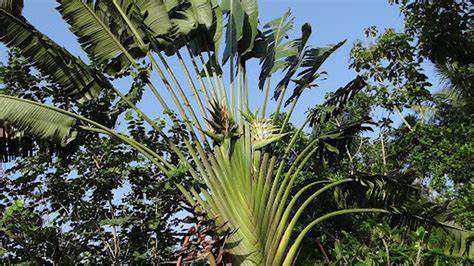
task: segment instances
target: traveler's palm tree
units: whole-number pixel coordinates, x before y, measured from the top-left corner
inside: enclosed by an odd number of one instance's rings
[[[296,192],[291,189],[309,160],[322,147],[332,151],[338,150],[328,140],[342,138],[346,132],[342,130],[319,136],[307,147],[296,156],[291,153],[297,139],[307,126],[316,126],[327,121],[328,117],[336,115],[365,84],[359,76],[336,92],[324,103],[311,111],[296,131],[286,132],[286,126],[304,90],[315,86],[315,82],[324,73],[319,71],[322,64],[343,42],[323,48],[309,48],[307,44],[312,29],[306,24],[302,27],[301,38],[287,41],[286,37],[293,25],[288,13],[260,27],[257,0],[100,0],[58,0],[58,10],[69,25],[93,63],[89,65],[35,29],[22,14],[23,0],[0,0],[0,40],[10,47],[18,47],[37,69],[43,73],[69,97],[81,104],[95,99],[105,90],[113,90],[121,99],[120,104],[126,105],[167,141],[181,161],[181,165],[171,165],[164,156],[128,136],[73,112],[27,100],[0,94],[0,124],[43,140],[53,141],[64,147],[76,138],[78,131],[87,131],[110,135],[130,145],[157,166],[169,178],[185,170],[200,186],[190,187],[177,183],[187,201],[231,233],[227,239],[225,249],[232,263],[247,265],[292,265],[304,237],[314,226],[324,220],[340,214],[383,211],[378,209],[347,209],[331,212],[313,221],[296,236],[292,235],[299,217],[314,199],[328,189],[354,180],[348,179],[314,181]],[[112,79],[136,73],[138,69],[155,72],[161,82],[155,84],[146,78],[147,86],[173,126],[180,128],[184,146],[177,146],[165,133],[155,120],[146,115],[137,105],[141,99],[134,90],[123,93],[114,86]],[[249,62],[253,57],[261,61],[261,72],[258,81],[249,81],[247,73]],[[258,86],[262,90],[261,105],[257,110],[251,110],[249,100],[249,88]],[[289,140],[283,153],[279,155],[271,147],[283,138]],[[174,57],[186,82],[179,79],[173,64],[168,64],[169,57]],[[276,105],[271,118],[266,107],[272,92]],[[272,75],[282,78],[272,91]],[[221,49],[221,39],[225,39],[225,48]],[[294,156],[290,166],[286,157]]]

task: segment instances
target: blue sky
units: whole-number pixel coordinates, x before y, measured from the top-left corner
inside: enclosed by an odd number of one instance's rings
[[[347,43],[340,49],[323,65],[323,69],[329,73],[328,79],[320,83],[320,87],[306,92],[303,96],[292,120],[296,125],[304,119],[304,113],[307,108],[322,102],[325,94],[329,91],[334,90],[344,85],[355,77],[356,73],[348,68],[349,62],[349,52],[354,42],[358,40],[364,40],[364,29],[375,24],[379,29],[394,28],[399,31],[403,30],[403,20],[400,15],[398,7],[389,5],[386,0],[259,0],[261,22],[265,23],[281,15],[290,8],[295,19],[295,26],[290,38],[299,37],[300,28],[303,23],[308,22],[312,25],[313,33],[309,43],[314,46],[322,46],[335,43],[347,38]],[[55,9],[57,3],[53,0],[24,0],[25,4],[24,14],[38,29],[60,44],[64,46],[72,53],[86,60],[86,56],[82,51],[74,36],[68,29],[68,25],[62,20],[60,15]],[[261,99],[261,93],[257,88],[259,68],[256,61],[249,69],[249,79],[251,102],[253,108],[259,108],[257,99]],[[152,94],[146,93],[141,107],[153,118],[162,116],[162,111],[155,102]],[[0,44],[0,61],[5,63],[7,52],[6,47]],[[130,80],[123,80],[115,83],[120,89],[127,90]],[[118,190],[116,201],[126,191],[127,184]],[[435,79],[431,68],[428,64],[427,69],[428,76]],[[376,111],[375,115],[379,117],[384,114]],[[178,76],[179,80],[184,80],[183,76]],[[171,66],[178,67],[175,62]],[[274,80],[273,85],[278,81]]]
[[[294,113],[301,114],[309,107],[321,102],[328,91],[334,90],[350,81],[357,74],[352,70],[348,69],[349,61],[349,51],[355,41],[364,39],[364,29],[375,24],[379,29],[390,28],[403,30],[403,21],[397,6],[389,5],[386,0],[259,0],[261,22],[264,23],[281,15],[290,8],[295,19],[295,26],[290,37],[299,37],[300,27],[303,23],[308,22],[312,25],[313,33],[309,43],[314,46],[322,46],[348,39],[347,43],[340,49],[324,64],[323,69],[329,73],[327,80],[320,83],[320,87],[306,92],[302,98],[301,103]],[[57,3],[53,0],[25,0],[24,14],[37,28],[73,53],[85,59],[86,55],[81,50],[74,35],[68,29],[68,25],[62,20],[60,15],[55,9]],[[249,78],[252,108],[258,108],[258,101],[252,99],[260,99],[261,95],[257,88],[257,75],[259,70],[256,60],[249,70]],[[141,106],[153,117],[162,115],[156,106],[151,95],[147,94]],[[4,62],[6,58],[6,48],[0,44],[0,60]],[[123,90],[127,90],[129,79],[116,83]],[[296,115],[293,121],[297,123],[302,119],[304,115]],[[275,78],[272,84],[277,84]]]

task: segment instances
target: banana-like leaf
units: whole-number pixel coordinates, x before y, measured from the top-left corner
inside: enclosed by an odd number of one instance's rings
[[[226,47],[224,54],[223,62],[225,63],[230,57],[238,55],[239,57],[243,57],[248,53],[252,52],[254,47],[258,31],[257,27],[259,21],[258,4],[256,0],[223,0],[221,3],[222,10],[228,14],[228,20],[226,34]]]
[[[144,56],[146,48],[141,46],[136,42],[134,36],[127,31],[127,25],[122,21],[115,18],[111,12],[112,8],[104,8],[108,5],[101,4],[101,1],[83,0],[58,0],[59,5],[58,9],[62,16],[70,25],[72,30],[79,39],[80,44],[92,59],[97,63],[109,65],[108,71],[110,75],[120,71],[134,63],[135,59]],[[156,24],[158,22],[153,22],[152,25]],[[115,68],[109,67],[113,65]]]
[[[240,57],[240,61],[244,63],[248,60],[253,59],[251,58],[263,59],[265,56],[267,52],[268,48],[268,41],[264,38],[263,34],[259,31],[257,36],[255,40],[254,39],[253,49],[247,52],[243,55]]]
[[[286,66],[286,61],[281,59],[296,55],[297,51],[293,41],[282,43],[287,34],[293,27],[294,19],[290,18],[291,14],[289,10],[283,15],[269,22],[264,27],[263,34],[268,43],[268,48],[265,56],[261,59],[262,69],[259,78],[259,87],[262,91],[265,81],[268,76]]]
[[[285,63],[286,73],[282,79],[280,80],[275,89],[274,94],[274,99],[278,99],[283,91],[287,88],[293,76],[294,76],[305,60],[306,52],[306,44],[312,32],[311,26],[307,23],[302,26],[301,30],[302,34],[300,38],[296,39],[293,44],[297,52],[292,54],[286,58]]]
[[[428,250],[442,253],[444,255],[460,258],[460,257],[469,258],[474,262],[474,244],[472,240],[472,232],[464,231],[453,222],[449,221],[443,223],[454,228],[440,227],[432,228],[432,234],[436,236],[436,240],[428,244]]]
[[[228,22],[226,28],[226,37],[225,41],[226,45],[224,52],[223,59],[223,65],[230,59],[228,58],[235,56],[238,50],[238,43],[242,38],[243,33],[244,35],[244,28],[245,12],[240,1],[241,0],[224,0],[221,4],[222,9],[224,12],[229,14],[228,18]]]
[[[217,0],[211,0],[213,11],[214,9],[214,14],[215,18],[212,26],[214,30],[213,29],[213,34],[214,50],[216,54],[218,54],[222,37],[223,31],[223,12]]]
[[[104,63],[108,65],[107,70],[111,75],[133,64],[135,60],[145,56],[148,51],[148,42],[152,43],[153,49],[157,52],[165,51],[170,55],[186,43],[188,35],[201,24],[209,28],[212,24],[212,7],[209,0],[198,0],[186,1],[181,4],[176,1],[120,0],[109,1],[75,0],[57,0],[61,4],[59,10],[65,19],[70,24],[73,31],[79,38],[80,43],[92,58],[99,63]]]
[[[23,0],[3,0],[1,1],[0,2],[0,8],[5,10],[12,14],[14,16],[21,16],[23,7]]]
[[[397,206],[411,205],[413,200],[417,200],[418,197],[423,191],[422,187],[413,185],[411,184],[417,177],[412,173],[394,174],[390,173],[386,175],[380,175],[358,172],[351,177],[356,181],[348,185],[348,184],[340,186],[334,194],[336,201],[340,207],[355,207],[374,206],[386,208],[390,206],[399,205]]]
[[[219,54],[220,45],[222,37],[223,31],[223,12],[217,0],[211,0],[210,3],[212,14],[212,22],[210,27],[204,26],[206,27],[199,27],[186,39],[186,44],[190,49],[193,55],[196,55],[202,53],[213,52],[213,56],[217,58]],[[173,19],[173,23],[179,28],[175,19]],[[207,3],[205,6],[208,7]]]
[[[173,7],[169,5],[165,5],[165,1],[161,0],[150,1],[148,0],[137,0],[136,2],[141,12],[144,12],[145,16],[144,23],[148,28],[152,30],[156,37],[165,35],[170,33],[170,31],[173,26],[171,22],[170,18],[168,14],[168,9]]]
[[[293,91],[293,93],[288,99],[285,104],[286,107],[289,104],[303,93],[304,89],[315,86],[313,83],[316,79],[320,77],[321,73],[318,73],[318,71],[321,66],[329,57],[333,53],[347,41],[345,40],[333,45],[322,48],[315,48],[307,50],[304,56],[301,66],[304,69],[299,73],[297,75],[297,79],[293,81],[297,84],[297,85]]]
[[[257,26],[258,28],[259,19],[258,4],[257,0],[241,0],[241,6],[245,13],[246,19],[244,22],[244,30],[242,38],[238,44],[239,48],[238,48],[240,56],[244,56],[245,55],[253,50],[256,38],[258,31]]]
[[[138,0],[116,0],[110,1],[100,0],[96,3],[107,7],[106,13],[109,12],[112,16],[115,23],[122,26],[123,25],[131,35],[136,35],[142,41],[142,50],[147,50],[148,43],[157,52],[165,51],[168,56],[172,54],[190,41],[197,37],[201,38],[205,36],[211,40],[219,27],[213,26],[219,23],[219,10],[211,0],[188,0],[184,1],[170,0],[165,1],[161,0],[156,1]],[[220,13],[220,20],[222,20],[222,13]],[[112,31],[116,27],[110,27]]]
[[[64,90],[65,94],[69,95],[81,101],[85,101],[95,98],[102,89],[112,87],[107,80],[101,73],[87,66],[83,61],[69,53],[67,50],[57,44],[34,28],[21,14],[23,6],[23,1],[15,0],[0,0],[0,40],[9,47],[15,47],[19,48],[24,56],[37,68],[53,82],[57,84]]]
[[[4,124],[10,125],[18,131],[22,131],[26,134],[34,136],[39,139],[59,143],[63,148],[77,137],[77,132],[74,128],[77,119],[37,103],[13,97],[0,94],[0,121]]]
[[[429,251],[434,251],[448,256],[474,259],[473,254],[474,245],[472,241],[472,232],[464,230],[462,227],[455,223],[450,211],[448,209],[448,204],[441,206],[428,202],[420,201],[419,196],[415,201],[411,201],[406,207],[398,208],[393,207],[389,208],[388,222],[393,225],[402,225],[409,229],[414,230],[422,226],[430,229],[431,235],[435,236],[436,241],[430,241],[427,247]]]
[[[402,226],[408,230],[415,230],[421,226],[429,229],[438,241],[433,241],[429,243],[428,250],[442,250],[447,256],[469,256],[469,250],[473,248],[472,243],[468,240],[469,232],[465,231],[462,227],[453,222],[453,218],[448,204],[440,205],[434,204],[428,201],[430,192],[421,186],[412,184],[417,177],[417,174],[413,172],[395,173],[390,173],[386,175],[377,175],[359,172],[353,175],[355,181],[350,184],[345,184],[337,188],[335,195],[337,203],[342,207],[346,208],[350,207],[377,206],[389,210],[388,214],[383,217],[391,226]]]
[[[208,0],[190,0],[190,1],[192,8],[194,14],[198,23],[198,24],[203,25],[208,29],[212,26],[213,18],[213,14],[212,3]]]

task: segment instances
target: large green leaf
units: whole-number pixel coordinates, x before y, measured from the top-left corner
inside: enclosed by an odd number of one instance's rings
[[[140,11],[144,13],[145,18],[143,22],[148,28],[152,30],[156,37],[165,35],[170,33],[170,31],[173,26],[171,22],[170,18],[168,14],[168,9],[173,7],[169,5],[171,2],[166,6],[163,0],[156,0],[152,1],[146,0],[136,0],[136,3],[140,10]]]
[[[13,127],[18,131],[23,131],[27,134],[34,136],[39,139],[43,140],[52,141],[58,143],[63,147],[75,139],[77,135],[77,131],[73,129],[77,119],[37,103],[13,97],[0,94],[0,121],[3,124],[8,124]]]
[[[258,31],[259,15],[258,8],[258,4],[257,0],[241,0],[241,6],[245,13],[246,17],[243,35],[241,42],[239,42],[239,47],[240,55],[244,55],[248,52],[252,51]]]
[[[297,74],[297,79],[293,81],[297,84],[292,94],[286,102],[285,105],[287,105],[295,99],[301,95],[305,88],[309,88],[315,86],[315,84],[311,84],[322,75],[318,71],[321,66],[329,57],[333,53],[345,43],[345,40],[333,45],[322,48],[316,48],[310,49],[305,52],[301,66],[302,70]]]
[[[99,64],[113,65],[115,67],[108,67],[109,74],[113,74],[125,68],[134,63],[135,59],[145,56],[144,47],[142,47],[135,41],[133,36],[126,30],[127,26],[124,22],[117,19],[110,10],[109,5],[102,5],[101,1],[83,0],[58,0],[60,5],[58,9],[66,21],[71,25],[71,29],[78,37],[82,46],[92,59]],[[153,26],[159,22],[153,21],[151,23]],[[163,28],[166,23],[163,22]]]
[[[159,0],[155,1],[141,0],[137,0],[136,3],[143,21],[143,27],[149,30],[152,36],[149,41],[155,42],[155,48],[158,48],[157,52],[164,50],[167,54],[171,54],[195,38],[195,36],[202,37],[202,35],[208,35],[210,30],[214,23],[214,6],[210,0],[189,0],[183,1],[171,0],[165,1]]]
[[[238,44],[239,40],[241,40],[244,30],[244,25],[245,13],[241,4],[240,0],[223,0],[221,6],[223,11],[228,14],[228,20],[226,28],[226,40],[225,38],[226,46],[224,51],[223,60],[224,65],[229,58],[235,56],[237,52]]]
[[[212,8],[209,0],[189,1],[186,5],[177,1],[120,0],[108,1],[101,0],[97,1],[87,0],[57,0],[61,4],[58,9],[71,26],[72,31],[79,37],[79,41],[95,62],[108,64],[108,72],[112,74],[121,70],[134,63],[136,59],[143,57],[148,51],[148,45],[151,41],[156,52],[165,51],[172,53],[183,45],[184,37],[201,24],[212,26]]]
[[[283,43],[284,38],[293,27],[293,19],[290,19],[291,14],[288,10],[284,15],[269,22],[264,26],[263,34],[268,42],[268,48],[266,54],[262,59],[262,68],[259,79],[259,88],[263,89],[266,78],[286,65],[286,61],[281,59],[296,55],[297,51],[293,41]]]
[[[157,53],[163,50],[168,50],[174,52],[173,42],[176,37],[177,33],[190,32],[183,29],[187,26],[192,29],[194,22],[193,18],[188,18],[184,14],[182,21],[189,23],[185,27],[173,25],[169,13],[174,11],[180,5],[177,0],[163,1],[111,0],[96,0],[95,10],[111,16],[108,18],[109,22],[107,25],[108,29],[113,35],[122,37],[119,40],[123,49],[132,48],[128,51],[134,59],[141,57],[140,54],[131,53],[138,50],[133,48],[139,46],[143,52],[148,52],[150,44]],[[120,65],[126,66],[130,64],[130,57],[122,56],[116,59],[110,66],[109,70],[120,69]]]
[[[161,0],[157,1],[135,0],[118,0],[108,1],[100,0],[96,2],[108,8],[103,11],[111,13],[114,22],[119,25],[125,25],[126,30],[135,37],[138,37],[143,46],[150,44],[156,52],[164,51],[170,55],[196,37],[211,36],[213,32],[217,32],[218,27],[215,27],[214,15],[218,21],[218,8],[209,0],[189,0],[183,1],[171,0],[165,1]],[[140,47],[145,50],[148,47]]]
[[[111,87],[110,84],[102,74],[94,69],[89,68],[83,61],[72,55],[66,50],[38,31],[20,14],[23,7],[23,1],[4,0],[0,0],[0,40],[9,47],[18,47],[26,58],[37,68],[53,82],[57,84],[63,89],[66,94],[76,98],[81,101],[89,100],[95,98],[101,89]]]
[[[285,65],[286,73],[282,79],[280,80],[275,89],[274,94],[274,99],[278,99],[283,91],[286,90],[293,76],[294,76],[305,60],[306,52],[306,44],[312,32],[311,26],[306,22],[301,29],[301,37],[294,41],[293,46],[296,47],[296,53],[291,53],[290,56],[286,57],[285,61]]]
[[[198,27],[197,30],[192,33],[186,41],[186,45],[190,48],[192,53],[196,55],[201,53],[214,52],[214,56],[218,57],[221,39],[222,39],[223,27],[223,12],[217,0],[211,0],[209,4],[210,4],[212,18],[210,27],[203,25],[206,27]],[[173,22],[179,29],[179,25],[175,22],[178,20],[174,19],[173,18]],[[204,7],[209,8],[208,4],[205,4]]]
[[[9,11],[12,15],[17,16],[21,16],[23,7],[23,0],[2,0],[1,2],[0,0],[0,5],[1,9],[3,9]]]
[[[213,19],[213,12],[212,3],[208,0],[190,0],[191,6],[196,18],[198,23],[202,25],[206,25],[204,26],[209,29],[212,25]]]
[[[226,34],[226,48],[224,52],[223,62],[225,63],[231,56],[235,56],[237,54],[242,57],[247,53],[252,52],[258,32],[259,13],[258,12],[258,4],[256,0],[223,0],[221,3],[222,10],[228,15]]]
[[[220,43],[222,38],[223,30],[223,12],[220,5],[218,4],[217,0],[211,0],[214,12],[215,18],[213,24],[214,31],[213,38],[214,46],[216,54],[219,52]]]

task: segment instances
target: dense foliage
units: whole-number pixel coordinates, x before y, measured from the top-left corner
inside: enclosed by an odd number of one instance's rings
[[[310,109],[303,125],[292,125],[290,118],[301,95],[309,88],[314,87],[325,73],[319,68],[345,41],[326,47],[311,48],[307,42],[311,33],[311,25],[303,24],[300,38],[286,41],[292,22],[288,13],[259,28],[257,3],[253,1],[186,1],[182,3],[135,1],[61,1],[59,10],[93,61],[89,66],[35,30],[9,0],[0,0],[0,23],[10,28],[0,30],[0,39],[11,46],[8,62],[0,66],[1,100],[6,111],[0,109],[0,161],[12,161],[0,181],[0,258],[4,263],[69,264],[152,263],[168,261],[175,263],[207,259],[211,264],[228,262],[245,264],[286,265],[343,264],[358,265],[462,265],[472,263],[474,152],[472,2],[459,0],[437,1],[414,0],[390,1],[400,6],[405,22],[405,32],[387,29],[380,33],[374,26],[366,30],[367,41],[355,43],[351,52],[351,66],[359,75],[348,84],[328,94],[324,102]],[[249,93],[246,67],[252,58],[260,60],[262,70],[258,82],[265,95],[261,110],[249,111],[248,98]],[[163,117],[150,118],[137,106],[149,88],[163,108]],[[186,93],[163,55],[176,55],[192,91]],[[171,109],[151,81],[154,70],[177,106]],[[278,107],[266,118],[272,78],[278,71],[282,78],[273,88]],[[434,64],[444,82],[439,87],[429,79],[424,68],[427,63]],[[113,80],[129,77],[132,81],[125,94],[114,88]],[[224,28],[226,43],[221,65],[219,61],[219,47]],[[354,212],[386,212],[382,214],[354,214],[326,220],[326,217]],[[14,102],[11,96],[45,104],[31,107],[32,102]],[[75,119],[65,126],[62,115],[71,115]],[[56,109],[43,109],[48,105],[66,110],[59,116]],[[29,114],[51,121],[31,120]],[[22,117],[21,103],[29,110]],[[195,103],[189,104],[187,94],[192,95]],[[189,57],[182,58],[182,50],[189,52]],[[197,73],[192,78],[187,66]],[[222,77],[229,73],[229,85]],[[62,57],[67,64],[55,62]],[[13,29],[22,33],[13,37]]]
[[[2,250],[5,262],[14,263],[33,261],[41,264],[82,262],[87,263],[141,262],[169,259],[179,238],[171,227],[175,222],[171,216],[179,210],[177,191],[171,185],[171,179],[165,180],[159,170],[141,157],[133,150],[114,139],[108,138],[91,133],[81,135],[81,145],[66,149],[41,143],[30,145],[36,155],[23,158],[3,173],[1,191],[1,208],[4,212],[11,205],[18,209],[2,221]],[[45,78],[39,74],[34,74],[29,64],[19,54],[18,50],[12,50],[9,55],[9,61],[0,68],[5,93],[19,96],[43,102],[50,101],[83,114],[91,115],[107,124],[114,124],[118,116],[125,111],[119,104],[112,106],[105,99],[90,105],[79,106],[67,101],[63,94],[57,94],[53,84],[43,82]],[[159,137],[151,132],[147,132],[140,119],[132,118],[125,122],[128,129],[135,137],[159,150],[168,150]]]
[[[327,165],[337,166],[322,175],[343,175],[359,171],[393,176],[395,181],[411,185],[418,190],[414,199],[402,204],[416,212],[458,223],[471,233],[471,244],[473,225],[473,172],[474,158],[472,93],[474,48],[472,24],[473,4],[468,1],[397,1],[405,18],[405,32],[397,32],[391,28],[379,33],[375,26],[365,30],[367,40],[355,43],[351,53],[351,66],[369,81],[365,96],[361,96],[353,105],[362,106],[362,110],[352,109],[348,117],[375,112],[381,107],[388,111],[389,116],[379,118],[378,139],[360,139],[340,162]],[[423,228],[419,224],[401,223],[396,219],[379,223],[380,218],[366,220],[360,228],[360,219],[343,221],[332,228],[329,224],[324,229],[325,233],[312,239],[307,257],[308,262],[314,261],[314,249],[319,247],[318,259],[322,262],[329,260],[352,264],[375,264],[386,263],[442,265],[464,265],[472,263],[463,253],[466,247],[450,244],[450,249],[442,248],[443,241],[450,242],[444,233],[436,230]],[[434,65],[442,84],[430,84],[424,68],[428,64]],[[407,194],[393,195],[397,201],[407,201]],[[374,195],[370,193],[362,199],[372,201]]]

